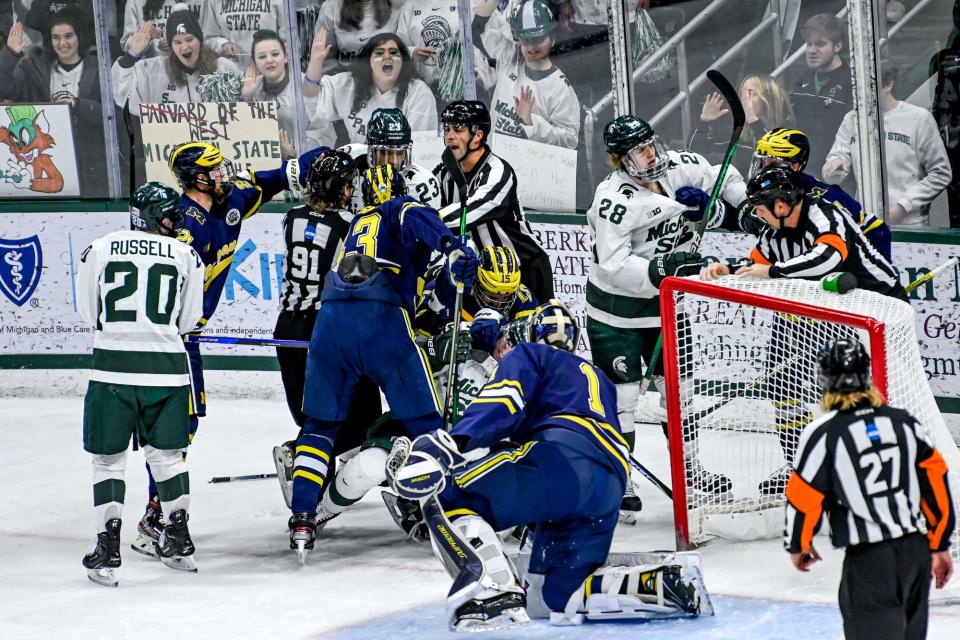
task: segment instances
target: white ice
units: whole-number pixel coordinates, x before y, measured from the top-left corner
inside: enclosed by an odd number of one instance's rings
[[[90,461],[81,444],[82,402],[74,385],[61,397],[0,397],[0,638],[112,639],[158,637],[219,639],[380,638],[452,638],[444,623],[443,602],[450,581],[427,547],[408,543],[387,515],[377,492],[325,528],[304,569],[288,547],[287,512],[275,479],[208,485],[211,476],[272,472],[271,447],[296,435],[282,399],[230,399],[211,389],[208,412],[189,454],[192,499],[190,529],[197,548],[198,574],[176,572],[129,549],[146,497],[146,479],[141,452],[128,453],[127,492],[119,589],[104,588],[88,581],[79,560],[92,548],[93,526]],[[742,543],[716,541],[701,549],[705,579],[719,611],[713,619],[555,629],[539,622],[526,629],[487,637],[568,639],[602,637],[737,639],[842,638],[836,599],[842,556],[824,537],[816,543],[825,559],[805,575],[793,569],[779,539]],[[671,504],[645,482],[640,493],[645,506],[638,526],[619,526],[614,543],[615,551],[674,549]],[[658,427],[639,433],[637,455],[662,477],[667,478],[666,447]],[[960,627],[960,605],[931,607],[929,639],[954,640]],[[244,374],[210,372],[210,376],[263,387],[262,378],[276,391],[276,373],[245,381]],[[27,373],[5,372],[7,392]]]

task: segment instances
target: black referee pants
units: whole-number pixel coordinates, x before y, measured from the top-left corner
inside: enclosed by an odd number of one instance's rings
[[[382,413],[382,408],[379,389],[369,378],[363,377],[358,382],[350,405],[347,427],[340,429],[334,447],[334,456],[363,444],[367,430]],[[296,424],[302,428],[307,418],[302,410],[307,356],[307,349],[278,347],[276,351],[286,398],[289,410]],[[317,314],[317,310],[297,311],[284,311],[280,312],[274,333],[274,339],[304,340],[310,341]]]
[[[839,604],[843,619],[845,640],[922,640],[926,637],[928,614],[928,600],[931,578],[931,553],[925,537],[918,533],[893,540],[851,546],[846,549],[839,591]]]

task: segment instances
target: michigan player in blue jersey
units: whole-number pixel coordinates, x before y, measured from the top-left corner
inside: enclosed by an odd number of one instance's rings
[[[806,195],[820,206],[832,207],[850,216],[858,225],[865,236],[888,262],[892,262],[891,252],[892,234],[887,224],[875,215],[863,209],[862,204],[837,185],[829,185],[804,172],[809,158],[810,148],[808,137],[800,130],[780,127],[768,131],[757,141],[750,172],[751,177],[767,166],[774,163],[784,163],[801,177],[805,188]],[[740,225],[743,230],[758,236],[765,223],[754,215],[753,206],[746,201],[740,211]]]
[[[410,444],[400,440],[388,461],[394,489],[404,498],[425,500],[425,509],[434,494],[451,526],[431,527],[435,549],[471,547],[484,566],[478,579],[472,582],[459,571],[464,568],[453,553],[445,563],[456,579],[448,603],[449,623],[456,630],[510,626],[528,621],[527,611],[549,615],[554,623],[577,623],[613,610],[622,618],[700,614],[705,595],[698,568],[687,563],[605,567],[629,470],[627,443],[619,429],[615,387],[602,371],[573,353],[581,333],[572,314],[556,300],[540,306],[530,320],[526,340],[507,354],[459,423],[448,433],[441,430],[418,437]],[[532,546],[527,573],[522,582],[501,547],[495,531],[531,524]],[[468,464],[471,454],[486,448],[492,451]],[[449,536],[457,536],[456,547],[449,544]],[[533,585],[528,593],[521,584]]]
[[[201,330],[216,310],[236,250],[242,222],[257,212],[263,202],[268,201],[284,189],[301,190],[300,167],[308,168],[315,157],[328,148],[322,147],[304,153],[297,159],[284,161],[279,168],[238,176],[230,162],[224,159],[218,147],[207,143],[191,141],[173,148],[167,164],[182,189],[179,205],[179,222],[175,233],[178,240],[191,246],[199,255],[205,265],[203,304],[203,314],[198,323],[197,331]],[[150,556],[163,526],[154,478],[148,467],[149,481],[149,502],[138,528],[138,536],[131,547]],[[196,433],[200,417],[205,416],[205,394],[203,376],[203,365],[198,343],[189,341],[189,335],[186,341],[191,376],[190,421],[190,438]]]
[[[297,549],[302,562],[315,539],[317,505],[326,481],[333,443],[346,418],[356,382],[362,375],[371,378],[385,394],[394,418],[402,423],[407,433],[416,436],[442,427],[441,408],[426,356],[415,342],[411,322],[415,302],[432,253],[438,250],[446,256],[446,276],[463,283],[468,292],[476,275],[476,257],[464,239],[454,236],[441,221],[437,211],[404,194],[403,177],[388,164],[366,170],[362,186],[366,207],[352,220],[337,267],[327,274],[308,353],[303,410],[308,419],[296,444],[293,479],[292,516],[289,522],[291,548]]]

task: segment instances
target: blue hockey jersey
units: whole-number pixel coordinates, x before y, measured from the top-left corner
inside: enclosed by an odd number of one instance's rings
[[[186,195],[182,195],[180,201],[181,218],[176,233],[177,239],[190,245],[199,254],[205,265],[203,307],[203,315],[198,323],[199,327],[204,326],[214,313],[219,302],[236,249],[242,222],[257,212],[264,201],[268,201],[287,187],[285,164],[280,169],[255,172],[250,181],[238,179],[232,182],[232,188],[222,200],[214,200],[210,212]]]
[[[628,446],[621,433],[618,419],[615,386],[604,373],[582,358],[566,351],[542,344],[522,343],[504,357],[494,374],[450,433],[463,451],[490,446],[505,438],[519,443],[531,441],[565,442],[565,432],[572,431],[588,437],[597,447],[587,455],[614,471],[629,475]],[[578,437],[573,442],[583,442]]]
[[[357,214],[344,241],[340,260],[346,255],[363,254],[374,258],[383,278],[384,295],[372,294],[366,284],[355,286],[344,286],[333,269],[327,278],[334,286],[324,286],[323,301],[334,299],[377,299],[404,307],[413,316],[415,300],[423,289],[423,279],[433,252],[441,250],[442,245],[454,240],[454,236],[442,222],[436,210],[421,203],[409,196],[401,196],[375,207],[368,207]]]

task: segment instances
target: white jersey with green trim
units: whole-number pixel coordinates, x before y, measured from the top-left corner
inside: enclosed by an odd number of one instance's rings
[[[587,315],[615,327],[627,328],[660,327],[656,305],[622,304],[597,304],[615,298],[634,298],[636,302],[651,301],[658,296],[658,288],[649,280],[648,265],[653,258],[677,252],[691,250],[696,223],[681,216],[687,207],[674,199],[677,189],[685,186],[696,187],[709,193],[719,172],[719,166],[713,166],[701,155],[691,152],[668,151],[671,163],[667,173],[657,181],[663,195],[644,187],[624,170],[617,170],[606,177],[597,188],[593,202],[586,215],[593,239],[593,259],[588,278]],[[720,197],[733,206],[737,206],[746,199],[746,186],[740,173],[732,165],[728,171]],[[719,227],[723,219],[723,206],[715,208],[707,229]],[[616,314],[610,310],[620,307]]]
[[[417,165],[411,164],[404,169],[402,173],[407,189],[408,194],[427,206],[439,210],[442,205],[439,180],[430,171]],[[346,153],[356,160],[367,156],[367,144],[351,143],[337,148]],[[361,188],[362,175],[359,175],[354,186],[354,192],[352,200],[354,207],[354,211],[359,211],[364,207]],[[366,165],[365,161],[361,164]]]
[[[499,76],[491,104],[494,114],[493,133],[507,135],[571,149],[576,149],[580,128],[580,102],[568,80],[556,65],[544,70],[531,69],[521,59],[518,64],[508,68]],[[529,88],[533,94],[534,101],[531,113],[531,124],[525,124],[516,111],[515,105],[522,88]]]
[[[96,327],[90,380],[138,386],[181,386],[189,384],[188,365],[182,335],[194,329],[203,312],[203,262],[193,248],[170,237],[123,229],[96,240],[83,252],[78,271],[78,311],[85,320]]]

